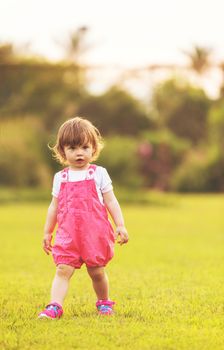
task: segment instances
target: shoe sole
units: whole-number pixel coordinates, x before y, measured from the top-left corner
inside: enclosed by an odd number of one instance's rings
[[[58,317],[54,318],[51,317],[44,314],[40,314],[38,317],[38,319],[49,319],[53,320],[60,319]]]

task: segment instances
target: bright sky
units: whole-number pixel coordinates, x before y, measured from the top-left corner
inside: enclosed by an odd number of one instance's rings
[[[153,63],[183,63],[187,60],[180,50],[190,50],[194,44],[210,47],[214,50],[214,56],[216,60],[224,60],[223,36],[224,32],[223,25],[224,1],[220,0],[117,0],[110,1],[102,0],[0,0],[0,42],[11,41],[18,45],[30,43],[33,52],[47,56],[52,59],[58,59],[63,57],[63,50],[59,43],[65,41],[73,30],[80,26],[89,26],[88,41],[91,46],[87,56],[87,61],[96,64],[112,65],[117,64],[124,67],[139,67]]]

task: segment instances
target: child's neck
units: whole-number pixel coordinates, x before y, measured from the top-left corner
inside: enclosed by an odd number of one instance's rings
[[[85,166],[81,167],[75,167],[71,165],[69,165],[69,170],[76,171],[83,171],[88,169],[90,165],[90,163],[86,164]]]

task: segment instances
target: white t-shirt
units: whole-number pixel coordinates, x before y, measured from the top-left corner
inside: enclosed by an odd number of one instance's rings
[[[97,193],[100,201],[103,205],[103,198],[102,194],[110,191],[113,189],[112,182],[108,173],[106,169],[100,166],[97,166],[94,172],[94,177],[93,177],[95,181]],[[87,175],[87,170],[70,170],[69,168],[68,173],[68,181],[72,182],[85,180]],[[60,171],[55,174],[53,182],[52,195],[57,198],[59,194],[62,178],[61,179],[62,172]]]

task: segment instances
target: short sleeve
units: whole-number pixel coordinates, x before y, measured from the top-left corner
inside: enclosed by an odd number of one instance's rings
[[[61,184],[60,173],[56,173],[53,180],[52,195],[57,198],[59,194]]]
[[[102,167],[101,170],[101,179],[100,188],[102,193],[105,193],[111,191],[113,189],[112,182],[112,181],[106,169]]]

